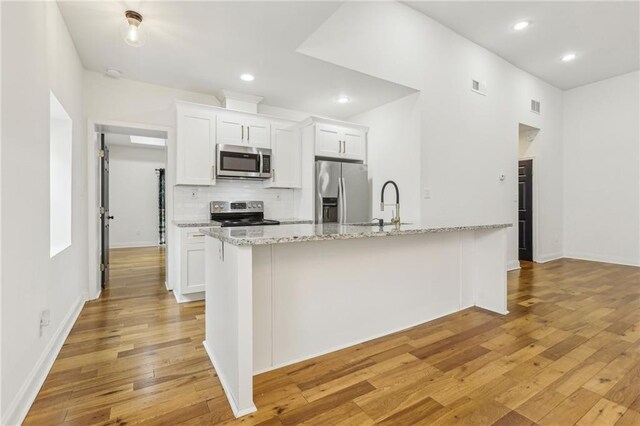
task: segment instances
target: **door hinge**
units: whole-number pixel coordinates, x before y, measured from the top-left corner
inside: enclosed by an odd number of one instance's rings
[[[101,263],[100,266],[100,271],[103,272],[104,272],[106,268],[105,269],[105,265]]]
[[[99,152],[99,156],[100,158],[104,158],[105,156],[105,150],[101,149]]]

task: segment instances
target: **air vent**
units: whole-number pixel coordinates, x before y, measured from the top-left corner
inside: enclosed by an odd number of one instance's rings
[[[487,88],[486,82],[482,82],[474,79],[472,79],[472,85],[471,89],[472,91],[482,95],[486,95],[486,86]]]
[[[531,102],[531,112],[533,112],[539,114],[540,114],[540,102],[532,99]]]

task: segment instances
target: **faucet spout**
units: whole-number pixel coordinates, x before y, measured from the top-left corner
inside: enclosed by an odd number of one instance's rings
[[[394,224],[398,225],[400,222],[400,211],[399,190],[397,185],[394,181],[390,180],[385,182],[381,190],[381,201],[380,205],[381,207],[381,211],[384,211],[385,204],[384,201],[384,196],[386,187],[390,184],[394,186],[396,198],[395,204],[396,210],[394,216],[391,221]]]

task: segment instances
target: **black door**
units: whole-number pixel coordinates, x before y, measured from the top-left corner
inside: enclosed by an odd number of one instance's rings
[[[104,289],[109,279],[109,221],[114,217],[109,215],[109,150],[105,140],[105,136],[103,132],[100,134],[101,180],[100,214],[101,224],[101,263],[100,267],[101,273],[101,287]]]
[[[519,184],[519,209],[518,213],[519,217],[518,225],[519,247],[519,260],[533,261],[533,221],[532,174],[532,160],[520,160],[518,169]]]

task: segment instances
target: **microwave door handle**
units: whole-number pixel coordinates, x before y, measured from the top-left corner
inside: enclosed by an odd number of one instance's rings
[[[260,176],[264,175],[263,174],[263,163],[264,161],[263,154],[261,151],[259,154],[259,171],[258,171]]]

